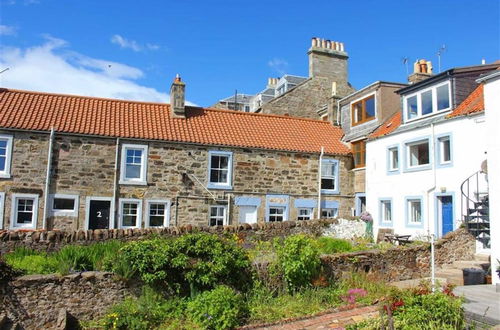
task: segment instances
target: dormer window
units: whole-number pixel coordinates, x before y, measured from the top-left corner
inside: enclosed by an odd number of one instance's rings
[[[451,103],[450,86],[449,82],[445,82],[445,83],[427,88],[410,95],[404,97],[405,121],[410,121],[417,118],[430,116],[437,113],[451,109]]]
[[[369,96],[355,102],[351,103],[351,110],[352,126],[358,125],[371,120],[374,119],[376,114],[375,109],[375,94]]]

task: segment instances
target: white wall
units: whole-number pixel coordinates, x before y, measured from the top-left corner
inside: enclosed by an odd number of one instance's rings
[[[486,81],[484,86],[485,108],[487,123],[486,132],[487,130],[488,142],[487,146],[488,152],[488,175],[490,192],[489,197],[491,233],[491,259],[493,275],[493,283],[500,283],[500,280],[495,271],[499,264],[496,259],[500,259],[500,129],[498,125],[500,122],[500,76]]]
[[[374,233],[376,234],[380,225],[379,198],[392,198],[392,227],[396,234],[412,234],[414,239],[421,235],[427,235],[428,231],[439,236],[441,223],[437,224],[441,207],[436,205],[437,195],[443,193],[452,195],[453,199],[454,229],[459,227],[461,216],[461,192],[460,187],[463,181],[472,174],[480,170],[482,161],[486,159],[486,140],[485,119],[484,114],[468,117],[461,117],[444,121],[434,126],[434,134],[431,125],[392,135],[367,142],[366,192],[367,198],[367,210],[372,214],[374,221]],[[452,166],[441,168],[436,166],[436,152],[434,143],[430,143],[430,155],[431,169],[414,172],[405,172],[403,159],[406,155],[404,146],[406,141],[422,137],[429,137],[432,142],[432,136],[436,137],[445,133],[451,133]],[[406,223],[406,203],[404,199],[408,196],[421,196],[423,201],[423,225],[419,228],[409,227]],[[399,174],[387,174],[387,148],[394,145],[399,145],[399,159],[400,167]]]

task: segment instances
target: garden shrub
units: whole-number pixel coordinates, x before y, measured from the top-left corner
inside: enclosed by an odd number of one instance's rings
[[[320,255],[317,246],[312,238],[302,234],[288,236],[281,244],[277,244],[278,262],[278,266],[282,271],[285,282],[289,291],[292,291],[302,287],[311,285],[312,280],[318,275],[320,268]]]
[[[228,286],[221,285],[210,291],[203,292],[187,303],[187,314],[192,321],[207,329],[231,329],[239,325],[246,315],[246,305],[243,296]]]
[[[321,254],[331,254],[351,251],[353,249],[352,245],[348,240],[322,236],[317,239],[316,241],[318,245],[319,250]]]
[[[57,272],[58,268],[58,264],[57,260],[44,252],[40,252],[22,247],[14,249],[14,251],[6,254],[4,256],[6,263],[14,269],[18,270],[25,274],[31,275],[32,274],[48,274]]]
[[[192,296],[201,291],[213,288],[218,284],[226,284],[242,290],[249,281],[250,262],[243,249],[234,242],[217,236],[204,233],[197,233],[184,235],[176,239],[155,239],[130,243],[121,249],[120,253],[130,266],[145,283],[169,289],[179,293],[190,292]]]

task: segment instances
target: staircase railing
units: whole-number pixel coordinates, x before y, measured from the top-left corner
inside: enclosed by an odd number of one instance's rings
[[[489,211],[489,205],[488,184],[485,173],[479,170],[467,178],[461,185],[461,202],[462,218],[467,229],[475,238],[483,244],[483,248],[490,248],[490,234]]]

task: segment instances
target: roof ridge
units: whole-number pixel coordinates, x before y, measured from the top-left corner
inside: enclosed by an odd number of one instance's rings
[[[73,94],[69,94],[49,92],[35,91],[16,89],[4,87],[0,87],[0,92],[7,91],[38,95],[47,95],[67,97],[71,97],[85,99],[101,100],[106,101],[120,102],[140,104],[145,104],[166,106],[170,106],[170,103],[164,103],[148,101],[141,101],[121,99],[90,96],[81,95]],[[187,106],[189,107],[198,108],[202,108],[195,106]]]

